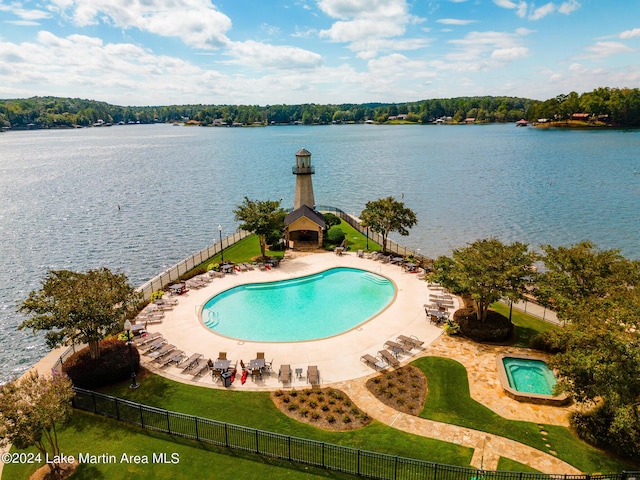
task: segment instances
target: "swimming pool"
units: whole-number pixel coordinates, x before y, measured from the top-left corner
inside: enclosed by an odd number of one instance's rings
[[[396,290],[394,284],[387,278],[364,270],[341,267],[331,269],[312,275],[274,282],[246,284],[229,289],[209,299],[202,308],[202,321],[206,327],[221,335],[242,340],[268,342],[289,342],[314,340],[330,337],[350,330],[372,318],[386,308],[395,297]]]
[[[547,367],[546,363],[541,360],[505,357],[503,361],[509,383],[510,386],[520,392],[532,393],[548,395],[552,395],[556,380],[552,371]]]
[[[564,393],[554,396],[553,391],[557,382],[554,372],[550,370],[544,360],[527,355],[509,354],[500,354],[497,358],[498,375],[505,393],[509,396],[519,401],[550,405],[564,405],[571,402],[571,398]]]

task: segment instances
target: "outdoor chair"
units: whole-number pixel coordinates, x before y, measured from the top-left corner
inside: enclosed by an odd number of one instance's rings
[[[291,369],[289,364],[284,364],[286,365],[281,365],[278,375],[278,379],[283,383],[290,383],[292,379],[292,374]]]
[[[411,349],[412,348],[416,348],[421,347],[424,343],[424,341],[420,341],[417,337],[413,336],[408,337],[404,335],[398,335],[397,340],[405,345]]]
[[[307,382],[311,384],[313,386],[317,385],[320,383],[320,379],[319,372],[317,366],[309,366],[307,370]]]
[[[227,352],[219,352],[218,360],[227,360]]]
[[[389,365],[395,368],[399,366],[400,366],[400,364],[399,360],[394,357],[392,353],[385,349],[384,350],[380,350],[378,353],[378,357],[383,361]]]
[[[360,357],[361,361],[373,367],[376,371],[385,369],[387,366],[385,363],[378,359],[368,354],[366,354]]]
[[[264,352],[257,352],[256,358],[259,359],[265,359]]]

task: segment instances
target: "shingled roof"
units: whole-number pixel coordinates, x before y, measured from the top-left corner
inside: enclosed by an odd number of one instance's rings
[[[302,206],[286,215],[285,220],[285,225],[289,225],[303,216],[306,217],[323,228],[324,229],[326,224],[324,218],[321,214],[310,207],[306,205],[302,205]]]

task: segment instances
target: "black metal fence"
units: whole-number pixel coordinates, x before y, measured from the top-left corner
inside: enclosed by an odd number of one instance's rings
[[[76,394],[72,405],[78,409],[91,412],[144,428],[206,443],[251,452],[256,454],[324,468],[375,479],[402,480],[550,480],[636,480],[640,472],[625,472],[607,475],[551,475],[531,473],[480,470],[472,468],[447,465],[351,448],[308,439],[299,438],[156,408],[91,391],[75,388]]]

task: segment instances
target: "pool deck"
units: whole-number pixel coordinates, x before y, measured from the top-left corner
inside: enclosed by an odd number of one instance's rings
[[[332,253],[318,253],[286,259],[278,267],[267,271],[255,270],[226,275],[222,278],[216,278],[204,288],[192,290],[180,296],[178,306],[166,313],[162,323],[148,326],[149,332],[160,332],[168,342],[189,355],[196,352],[214,360],[224,351],[240,371],[240,359],[246,364],[260,352],[264,352],[267,361],[273,361],[273,373],[254,380],[249,378],[243,386],[238,380],[228,388],[242,390],[270,390],[283,387],[278,380],[278,371],[281,364],[289,364],[294,374],[293,381],[285,387],[303,388],[308,386],[306,375],[307,367],[314,364],[319,369],[321,386],[366,376],[375,371],[359,359],[367,353],[375,357],[387,340],[395,341],[399,335],[413,335],[425,342],[423,349],[442,334],[442,329],[426,321],[423,305],[428,302],[429,288],[427,282],[416,280],[416,275],[403,271],[399,266],[356,257],[355,252],[338,256]],[[207,300],[218,293],[241,284],[282,280],[317,273],[333,267],[354,267],[380,274],[393,281],[396,288],[396,298],[388,307],[375,317],[347,332],[321,340],[283,343],[246,341],[221,336],[202,325],[200,310]],[[189,374],[182,374],[180,369],[174,366],[158,369],[142,354],[143,365],[165,376],[184,382],[221,388],[220,382],[214,382],[209,374],[195,379]],[[405,364],[423,351],[415,348],[410,355],[400,355],[399,360]],[[295,374],[296,369],[302,369],[302,376],[298,379]]]
[[[253,359],[258,351],[264,351],[267,360],[273,359],[274,373],[254,381],[249,378],[243,386],[237,378],[228,390],[262,391],[283,388],[277,377],[278,367],[288,362],[292,369],[301,368],[304,376],[285,386],[300,389],[309,387],[305,379],[307,365],[317,365],[320,372],[321,386],[332,386],[346,392],[358,407],[380,422],[406,432],[453,443],[474,449],[471,465],[477,468],[496,469],[501,456],[511,458],[549,474],[579,474],[579,470],[557,458],[552,444],[547,442],[544,424],[565,425],[571,408],[521,403],[507,396],[501,386],[496,367],[496,355],[521,352],[519,348],[478,344],[461,338],[442,335],[442,329],[426,321],[423,307],[430,291],[429,285],[394,265],[358,258],[352,252],[339,257],[330,252],[287,259],[277,269],[238,273],[214,280],[205,288],[191,291],[179,298],[179,305],[167,314],[161,324],[149,326],[151,332],[160,331],[170,343],[189,354],[196,352],[215,359],[220,351],[226,351],[232,362]],[[377,317],[349,332],[324,340],[294,343],[270,343],[244,342],[221,337],[203,326],[199,317],[199,309],[212,295],[240,284],[284,279],[311,274],[336,266],[356,267],[386,276],[394,282],[398,291],[396,301]],[[365,386],[367,379],[377,374],[359,360],[365,352],[374,356],[387,340],[395,340],[399,334],[416,336],[425,342],[422,349],[412,351],[412,355],[400,355],[402,365],[426,355],[450,358],[463,364],[467,371],[471,397],[505,418],[535,422],[539,425],[541,438],[546,442],[546,451],[537,450],[517,442],[484,432],[403,414],[381,403]],[[175,367],[159,369],[148,363],[148,359],[142,354],[142,363],[153,371],[178,381],[210,388],[225,388],[208,374],[195,379]],[[32,368],[47,374],[64,349],[60,348],[51,352]],[[0,461],[0,478],[3,465]]]

